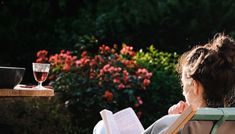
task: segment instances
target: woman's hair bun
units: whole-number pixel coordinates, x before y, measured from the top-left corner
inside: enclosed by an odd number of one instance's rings
[[[215,37],[210,44],[211,49],[216,51],[218,55],[218,57],[224,60],[224,63],[226,63],[231,67],[235,69],[235,42],[232,38],[227,35],[221,34],[216,35]]]

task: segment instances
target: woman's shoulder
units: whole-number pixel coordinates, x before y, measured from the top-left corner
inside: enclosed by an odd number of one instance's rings
[[[157,120],[150,126],[146,129],[144,134],[160,134],[165,132],[174,122],[180,115],[181,114],[168,114],[170,115],[166,115]]]

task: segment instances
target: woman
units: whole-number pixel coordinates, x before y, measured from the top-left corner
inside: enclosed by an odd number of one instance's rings
[[[186,108],[190,105],[195,108],[206,107],[232,107],[235,103],[235,41],[230,37],[223,34],[217,34],[214,39],[207,44],[200,46],[195,47],[191,50],[183,54],[179,60],[177,69],[180,74],[183,88],[183,93],[186,101],[181,101],[177,104],[172,106],[168,111],[169,114],[163,117],[156,121],[153,125],[148,128],[147,134],[156,134],[163,133]],[[207,128],[201,123],[196,122],[196,124],[190,124],[197,127],[197,129],[193,130],[192,127],[185,128],[180,132],[185,133],[209,133],[211,127]],[[229,128],[233,134],[235,130],[230,127]]]

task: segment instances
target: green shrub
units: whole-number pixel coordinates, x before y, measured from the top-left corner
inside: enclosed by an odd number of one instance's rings
[[[177,62],[178,55],[175,53],[171,53],[159,51],[155,49],[153,45],[147,49],[147,52],[144,52],[141,50],[138,52],[135,58],[137,63],[138,64],[144,67],[145,67],[153,73],[153,75],[151,79],[151,83],[148,88],[144,95],[143,99],[145,103],[142,108],[145,109],[142,111],[144,111],[143,115],[141,119],[144,125],[147,126],[149,125],[159,118],[167,113],[168,108],[172,105],[176,103],[181,99],[183,99],[183,97],[181,93],[180,80],[177,74],[176,73],[175,67]]]

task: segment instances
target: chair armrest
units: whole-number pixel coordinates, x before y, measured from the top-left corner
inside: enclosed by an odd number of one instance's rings
[[[226,121],[227,120],[235,120],[235,108],[201,108],[197,110],[197,111],[191,120],[193,121],[196,120],[219,120],[224,116],[226,115],[227,117]]]

